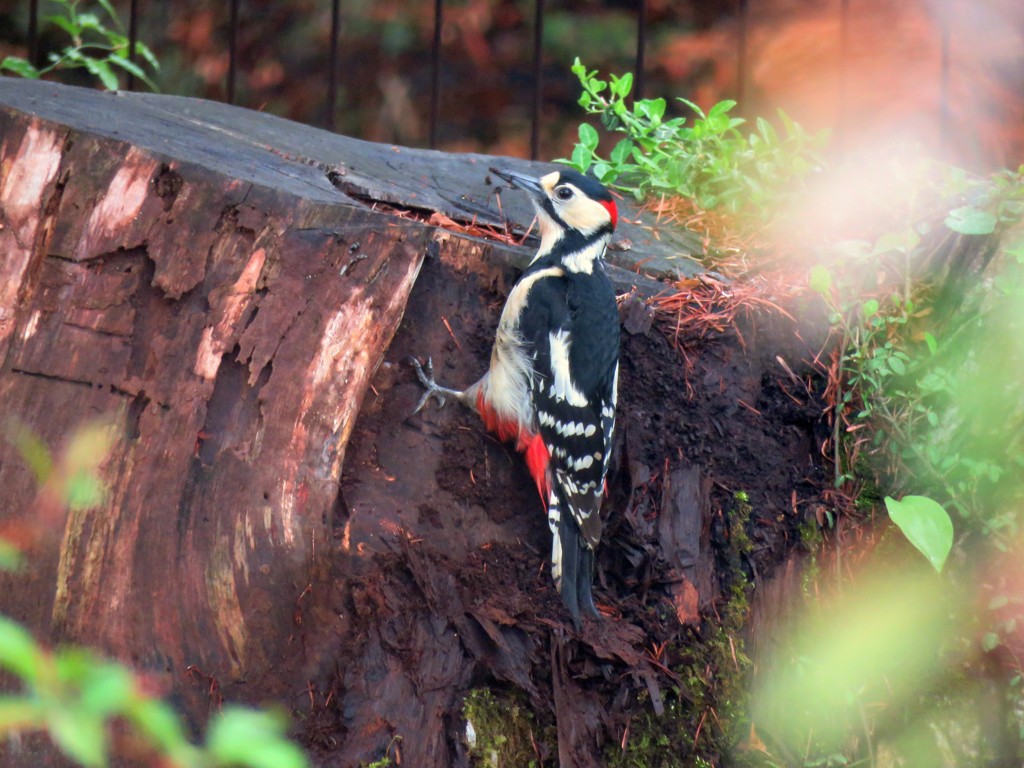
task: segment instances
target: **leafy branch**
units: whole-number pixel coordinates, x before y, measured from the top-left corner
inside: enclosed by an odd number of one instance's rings
[[[745,136],[739,130],[747,121],[731,114],[737,103],[732,100],[721,100],[705,113],[698,105],[684,98],[676,98],[695,117],[667,117],[668,103],[664,98],[628,100],[633,86],[633,74],[610,75],[608,80],[599,79],[597,71],[588,70],[577,57],[572,68],[583,89],[579,102],[588,114],[598,117],[605,130],[626,134],[606,156],[599,153],[600,133],[588,122],[579,126],[579,141],[567,162],[583,172],[591,171],[601,182],[632,194],[639,200],[652,195],[675,195],[693,199],[705,210],[721,208],[731,212],[749,211],[766,213],[792,183],[797,182],[823,163],[818,153],[827,141],[827,131],[811,135],[779,109],[784,133],[780,134],[766,119],[756,118],[756,131]]]
[[[95,0],[113,23],[113,29],[97,13],[80,11],[81,0],[52,0],[59,8],[58,12],[43,19],[62,30],[71,41],[59,52],[50,52],[47,66],[38,67],[23,57],[7,56],[0,64],[0,71],[7,71],[24,78],[37,79],[54,72],[78,69],[84,69],[97,78],[107,90],[119,89],[118,70],[137,78],[153,91],[159,90],[153,80],[143,67],[132,61],[129,40],[123,33],[123,28],[110,0]],[[155,74],[159,69],[158,61],[148,46],[136,40],[135,51]]]

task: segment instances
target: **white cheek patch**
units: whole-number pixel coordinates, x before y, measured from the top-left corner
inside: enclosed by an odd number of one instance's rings
[[[582,195],[579,191],[559,212],[562,218],[569,226],[585,235],[589,235],[600,228],[609,224],[610,220],[608,209],[603,205]]]

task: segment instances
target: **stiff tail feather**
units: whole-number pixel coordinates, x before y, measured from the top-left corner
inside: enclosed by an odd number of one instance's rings
[[[552,493],[548,509],[549,524],[552,534],[552,577],[575,624],[579,629],[581,611],[594,616],[600,616],[593,602],[592,585],[594,566],[594,551],[587,546],[573,515],[563,508],[557,493]]]

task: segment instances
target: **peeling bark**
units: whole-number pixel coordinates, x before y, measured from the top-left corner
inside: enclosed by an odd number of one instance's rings
[[[686,696],[669,669],[697,632],[690,625],[722,599],[714,564],[730,489],[749,489],[764,520],[780,521],[758,551],[782,550],[798,523],[792,489],[812,497],[816,447],[811,424],[772,415],[792,398],[771,385],[775,350],[758,357],[726,338],[703,342],[691,374],[636,303],[626,313],[617,453],[594,586],[603,617],[573,630],[550,580],[547,519],[518,455],[486,434],[469,411],[430,408],[409,419],[422,390],[400,360],[432,354],[440,379],[461,387],[485,370],[501,303],[530,251],[429,226],[429,215],[497,222],[486,158],[367,144],[226,105],[138,94],[112,95],[0,77],[0,413],[14,416],[52,447],[97,416],[113,420],[122,437],[102,468],[110,493],[99,509],[38,515],[35,479],[13,447],[0,439],[0,531],[34,526],[28,572],[0,576],[0,611],[25,622],[43,639],[91,644],[133,665],[164,690],[198,728],[208,713],[210,680],[231,700],[274,702],[301,712],[306,744],[325,765],[359,766],[380,759],[393,743],[405,766],[468,765],[462,698],[471,687],[496,685],[523,692],[540,725],[553,722],[558,744],[538,736],[537,753],[566,765],[594,766],[626,741],[635,712],[676,713]],[[616,266],[656,265],[656,276],[694,270],[668,233],[642,227],[624,201],[622,229],[636,250],[610,252],[615,286],[648,295],[664,286]],[[532,218],[526,201],[510,195],[502,201],[512,227],[524,233]],[[401,217],[374,210],[379,199],[398,207]]]
[[[26,622],[46,639],[92,644],[148,672],[178,696],[194,723],[206,716],[206,697],[182,673],[191,664],[216,677],[222,687],[244,682],[252,699],[281,694],[295,685],[307,661],[296,642],[296,602],[312,587],[312,606],[330,572],[330,539],[344,453],[364,394],[398,323],[434,232],[337,198],[335,202],[310,199],[290,190],[244,181],[242,169],[255,159],[236,146],[239,178],[130,143],[130,123],[122,141],[81,130],[71,114],[65,122],[0,108],[0,211],[0,408],[54,447],[85,423],[100,418],[112,420],[123,437],[102,467],[109,493],[101,507],[67,513],[50,534],[39,538],[28,573],[3,576],[3,611]],[[30,525],[36,487],[26,466],[9,442],[0,442],[1,517],[6,525]],[[70,90],[76,99],[102,100],[102,95]]]

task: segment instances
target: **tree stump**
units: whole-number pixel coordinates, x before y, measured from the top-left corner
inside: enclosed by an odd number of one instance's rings
[[[759,512],[758,553],[781,552],[798,524],[794,491],[814,495],[814,422],[776,382],[778,348],[755,329],[706,339],[686,365],[639,301],[625,305],[618,438],[605,537],[598,553],[597,600],[609,616],[572,631],[548,573],[549,532],[530,479],[514,451],[485,434],[474,415],[451,406],[409,418],[421,391],[403,358],[433,355],[441,381],[468,385],[485,369],[501,303],[532,248],[518,246],[533,216],[524,194],[497,199],[486,169],[493,164],[540,174],[548,165],[369,144],[226,105],[174,97],[106,93],[0,77],[0,411],[6,436],[25,428],[55,450],[85,424],[106,418],[120,438],[100,467],[109,492],[101,505],[64,512],[38,496],[37,482],[13,442],[0,438],[0,534],[29,543],[28,569],[0,576],[0,608],[46,640],[89,644],[129,663],[172,697],[197,729],[217,698],[280,702],[302,717],[306,744],[328,765],[359,766],[400,748],[403,765],[468,765],[462,699],[471,686],[497,684],[526,698],[537,716],[536,753],[566,765],[594,765],[627,741],[640,711],[678,717],[664,697],[676,684],[649,648],[685,649],[723,588],[715,567],[728,543],[730,489],[746,489]],[[654,278],[696,274],[696,238],[659,227],[623,202],[609,270],[620,292],[665,290]]]
[[[0,110],[3,227],[0,233],[0,399],[5,414],[56,446],[92,419],[111,419],[122,436],[102,467],[107,500],[96,508],[72,511],[29,554],[29,572],[7,577],[3,609],[46,637],[93,645],[165,679],[168,688],[189,698],[193,691],[180,672],[191,665],[227,685],[245,681],[258,697],[276,692],[289,659],[301,655],[295,644],[297,603],[329,574],[330,527],[346,445],[369,381],[394,333],[434,232],[348,202],[324,177],[319,189],[305,189],[286,172],[293,163],[229,140],[211,144],[194,135],[195,152],[159,152],[160,126],[138,118],[131,99],[42,85],[4,82],[3,93],[32,94],[33,111]],[[10,443],[0,443],[0,480],[6,524],[28,525],[35,491],[32,477]],[[123,140],[76,125],[75,109],[95,110]],[[237,174],[202,162],[203,151],[220,152]],[[205,712],[206,702],[192,701],[184,707],[194,718]],[[174,136],[184,148],[190,136]]]

